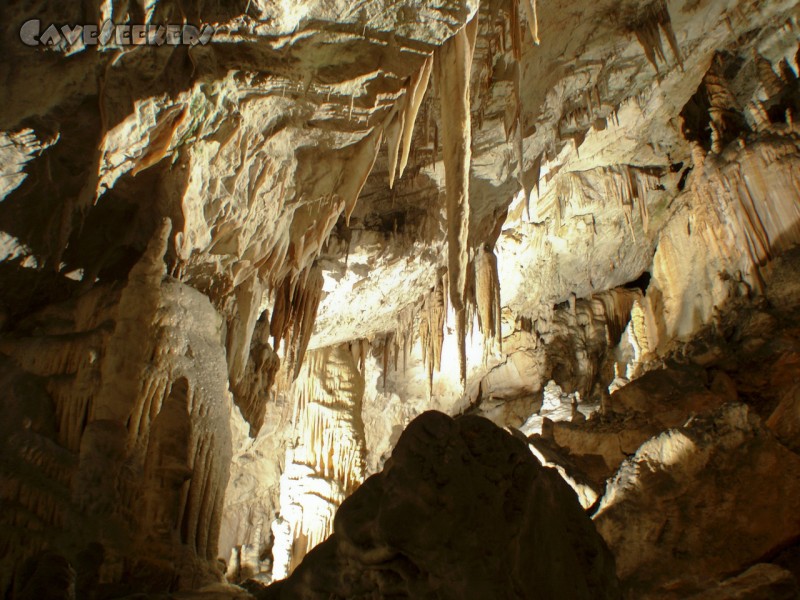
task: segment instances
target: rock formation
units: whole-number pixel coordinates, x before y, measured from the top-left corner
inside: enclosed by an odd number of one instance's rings
[[[458,493],[478,475],[466,468],[432,489],[398,471],[413,446],[435,473],[451,473],[438,460],[452,451],[419,430],[416,418],[429,411],[468,418],[436,424],[458,446],[491,451],[501,481],[546,481],[548,493],[569,496],[576,524],[566,537],[575,548],[601,548],[581,509],[591,515],[615,558],[623,596],[644,597],[794,594],[800,570],[793,473],[800,444],[800,63],[798,0],[404,0],[393,4],[378,0],[150,0],[139,2],[0,4],[0,266],[0,499],[0,596],[113,599],[133,594],[238,598],[287,576],[285,591],[319,581],[346,596],[354,584],[460,598],[463,582],[533,598],[544,592],[525,577],[540,572],[550,590],[597,581],[589,559],[564,576],[560,542],[536,537],[544,499],[520,512],[533,539],[510,548],[494,494],[471,504]],[[406,546],[393,537],[416,532],[405,512],[371,532],[352,528],[384,503],[430,497],[487,525],[449,556],[444,531],[469,537],[448,511],[430,512],[432,539]],[[393,565],[375,579],[328,580],[330,561]],[[497,565],[522,560],[529,546],[537,555],[509,588]],[[503,452],[526,473],[509,473]]]
[[[341,507],[334,523],[334,535],[312,552],[288,580],[270,587],[259,598],[351,598],[360,596],[397,597],[483,598],[515,596],[525,598],[619,598],[619,591],[612,557],[571,490],[553,470],[539,466],[523,443],[479,417],[463,417],[455,421],[440,413],[428,412],[415,419],[402,435],[383,471],[367,480]]]
[[[632,590],[659,589],[651,597],[684,597],[697,582],[741,571],[773,550],[793,541],[800,530],[800,521],[791,502],[780,501],[794,496],[800,483],[800,458],[774,440],[750,414],[746,406],[733,404],[709,417],[696,417],[684,428],[670,430],[642,445],[611,481],[594,519],[599,531],[615,551],[619,575]],[[702,478],[703,471],[713,473],[712,477]]]

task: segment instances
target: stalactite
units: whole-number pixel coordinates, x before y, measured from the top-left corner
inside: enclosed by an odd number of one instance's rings
[[[393,190],[395,180],[403,175],[408,162],[412,138],[417,116],[428,86],[433,64],[433,57],[429,56],[424,62],[421,68],[409,81],[402,96],[400,97],[388,118],[388,123],[384,128],[388,151],[389,188]]]
[[[364,376],[366,362],[366,358],[370,348],[370,341],[367,339],[360,339],[349,343],[350,348],[353,358],[357,365],[362,377]]]
[[[386,391],[387,387],[388,374],[389,370],[390,356],[392,351],[395,347],[395,332],[390,332],[385,336],[382,351],[382,361],[383,383],[383,390]]]
[[[436,286],[425,299],[419,318],[419,335],[424,364],[427,370],[430,390],[432,390],[433,380],[433,372],[441,370],[441,362],[444,339],[444,330],[447,308],[446,304],[445,283],[444,279],[437,279]]]
[[[477,30],[477,15],[436,53],[437,88],[439,92],[442,106],[441,116],[444,151],[448,236],[448,264],[450,300],[456,314],[456,323],[459,348],[459,359],[462,383],[466,381],[466,324],[465,299],[467,272],[469,259],[468,244],[470,218],[469,195],[469,183],[471,156],[470,75]]]
[[[405,125],[405,106],[409,100],[406,94],[399,101],[400,105],[395,111],[386,129],[386,138],[388,150],[389,172],[389,188],[393,189],[397,168],[398,159],[403,132]]]
[[[429,56],[425,61],[422,67],[418,73],[414,75],[406,91],[407,99],[405,106],[405,113],[403,121],[402,142],[402,149],[399,166],[399,176],[402,177],[408,164],[409,154],[414,128],[419,110],[428,87],[433,65],[433,56]]]
[[[345,223],[349,226],[351,216],[361,192],[376,162],[380,145],[383,138],[383,132],[377,129],[374,132],[361,141],[350,164],[342,172],[340,181],[336,188],[336,194],[345,200]]]
[[[519,21],[519,5],[517,0],[512,0],[510,3],[510,17],[509,15],[512,54],[515,61],[518,62],[521,60],[522,52],[521,27]],[[505,40],[505,31],[504,29],[501,39]],[[523,2],[527,2],[529,0],[522,0]]]
[[[630,320],[631,312],[633,306],[636,301],[641,299],[642,295],[640,291],[621,288],[620,288],[597,294],[592,299],[599,301],[603,308],[603,314],[607,328],[608,333],[607,340],[608,346],[612,348],[619,344],[621,337]]]
[[[780,95],[783,89],[784,85],[780,78],[774,70],[771,63],[755,50],[753,50],[755,68],[759,80],[768,100]]]
[[[537,0],[519,0],[523,5],[525,11],[528,24],[533,40],[536,45],[540,44],[539,34],[538,13]]]
[[[737,256],[741,249],[736,246],[744,239],[754,267],[771,259],[775,250],[786,251],[794,240],[800,239],[800,211],[797,200],[800,189],[800,179],[791,168],[791,161],[784,162],[793,151],[791,142],[744,149],[739,160],[723,169],[706,167],[703,180],[695,180],[693,191],[718,213],[716,219],[707,221],[711,224],[715,221],[729,222],[728,212],[732,212],[738,232],[732,239],[738,242],[725,241],[731,256]],[[714,229],[709,225],[705,235],[716,235]],[[773,164],[786,166],[782,168],[769,168]],[[764,174],[770,173],[769,180]]]
[[[243,416],[250,426],[250,434],[254,439],[262,426],[267,404],[281,364],[280,359],[269,343],[269,324],[262,316],[255,328],[249,356],[244,375],[239,383],[230,385],[234,400]]]
[[[363,480],[365,473],[365,447],[361,408],[365,383],[358,364],[367,347],[366,340],[310,352],[293,389],[294,401],[294,428],[298,443],[288,451],[285,470],[281,478],[280,517],[273,529],[275,541],[273,577],[285,577],[302,560],[303,556],[332,533],[333,517],[338,506]]]
[[[184,123],[189,113],[188,106],[177,106],[165,111],[163,119],[150,134],[149,140],[146,146],[147,150],[142,156],[135,159],[135,165],[131,171],[131,175],[135,177],[138,173],[147,169],[161,160],[168,154],[173,145],[175,133]]]
[[[673,55],[679,65],[683,70],[683,62],[676,36],[673,29],[670,15],[665,0],[655,0],[648,5],[638,14],[636,19],[630,25],[644,51],[647,59],[658,72],[658,61],[667,62],[660,33],[662,30],[666,37]]]
[[[658,188],[660,181],[658,177],[628,165],[605,168],[605,175],[604,184],[607,197],[617,199],[619,206],[623,208],[626,221],[635,240],[635,233],[633,221],[633,210],[638,203],[638,210],[644,232],[649,230],[649,211],[647,206],[649,192]]]
[[[479,249],[474,260],[475,276],[475,295],[480,327],[485,339],[494,341],[498,345],[498,349],[502,352],[500,285],[497,263],[497,259],[491,248],[487,247]]]
[[[322,294],[323,280],[321,268],[315,263],[294,280],[286,279],[277,291],[270,324],[270,332],[273,338],[273,346],[277,351],[283,341],[288,370],[293,379],[297,377],[308,345],[316,318],[317,311]]]
[[[250,350],[254,330],[263,293],[263,287],[258,278],[254,275],[244,283],[238,286],[235,291],[235,314],[229,326],[228,332],[228,348],[229,372],[231,383],[235,385],[240,381],[244,374]]]

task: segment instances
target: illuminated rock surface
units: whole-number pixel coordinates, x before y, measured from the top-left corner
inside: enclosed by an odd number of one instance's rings
[[[710,465],[688,483],[681,465],[663,496],[647,475],[625,492],[631,520],[649,524],[668,498],[685,512],[679,526],[689,541],[704,531],[710,548],[748,534],[740,514],[763,514],[764,541],[716,564],[698,543],[665,555],[645,527],[620,538],[614,526],[600,527],[617,558],[623,594],[652,594],[687,593],[745,590],[786,577],[772,570],[743,573],[755,564],[774,564],[800,577],[799,538],[777,538],[775,520],[799,512],[794,496],[765,494],[762,507],[744,493],[751,475],[767,489],[793,489],[786,479],[800,446],[800,129],[799,7],[797,0],[361,0],[150,0],[141,1],[0,4],[0,246],[0,430],[0,597],[38,597],[119,598],[139,593],[231,597],[288,575],[330,531],[336,510],[370,475],[381,472],[408,424],[426,411],[483,417],[512,433],[536,457],[562,475],[591,514],[638,454],[671,431],[688,431],[737,405],[748,411],[740,436],[711,437],[701,445]],[[25,46],[19,26],[32,18],[60,25],[116,23],[214,26],[214,39],[198,46]],[[720,515],[694,510],[690,494],[719,490],[715,476],[736,504],[719,503]],[[753,465],[753,439],[781,466]],[[720,443],[735,460],[715,462]],[[716,518],[736,525],[725,533]]]

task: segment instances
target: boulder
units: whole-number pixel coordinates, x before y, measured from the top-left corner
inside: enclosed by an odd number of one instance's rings
[[[614,553],[623,587],[635,598],[685,597],[705,588],[708,582],[739,572],[763,557],[788,545],[800,535],[800,514],[796,500],[800,495],[800,457],[780,444],[746,405],[732,403],[705,417],[697,417],[684,427],[670,430],[648,441],[622,467],[608,486],[594,519],[598,529]]]
[[[467,416],[455,420],[440,413],[428,411],[413,421],[404,432],[382,472],[368,479],[340,508],[334,520],[334,534],[306,556],[303,562],[287,580],[279,582],[260,594],[260,598],[405,598],[478,599],[510,597],[536,599],[596,599],[620,597],[613,558],[572,491],[554,470],[541,467],[521,441],[481,417]]]
[[[689,600],[797,600],[800,596],[800,589],[797,581],[790,572],[775,565],[766,563],[759,563],[738,576],[728,579],[705,591],[692,596]]]
[[[767,421],[767,426],[771,429],[781,442],[796,452],[800,452],[800,383],[795,383],[785,391],[777,407]]]

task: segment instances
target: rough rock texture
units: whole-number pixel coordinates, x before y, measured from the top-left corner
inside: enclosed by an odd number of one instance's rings
[[[692,596],[689,600],[794,600],[800,596],[800,588],[797,581],[790,572],[771,564],[758,564],[739,575],[721,582],[717,587]]]
[[[18,434],[11,434],[4,449],[6,517],[12,542],[5,547],[2,568],[3,585],[7,585],[21,560],[43,549],[66,556],[70,562],[97,571],[92,585],[155,589],[190,588],[217,578],[217,541],[231,453],[230,420],[232,404],[228,390],[222,319],[204,295],[164,275],[164,257],[167,223],[132,270],[125,287],[100,286],[77,300],[35,314],[17,329],[17,336],[3,338],[3,350],[17,366],[7,375],[15,393],[5,400],[21,421]]]
[[[619,598],[613,559],[569,488],[553,470],[541,468],[521,442],[480,417],[464,417],[454,420],[440,413],[428,412],[414,420],[404,432],[383,471],[367,480],[342,506],[335,517],[333,536],[310,553],[289,579],[273,586],[259,597],[268,598],[434,597],[439,598]]]
[[[562,404],[560,414],[541,411],[551,422],[545,427],[529,431],[523,426],[524,433],[542,433],[568,452],[574,461],[599,484],[615,473],[625,459],[633,454],[648,439],[669,428],[682,426],[692,416],[714,410],[726,402],[738,399],[734,388],[732,395],[719,388],[719,383],[725,375],[720,373],[714,382],[708,383],[708,373],[699,366],[674,364],[670,367],[651,370],[613,392],[605,401],[597,414],[589,413],[589,420],[574,418],[566,405]],[[537,423],[534,415],[527,423]]]
[[[682,597],[707,580],[740,570],[797,538],[800,533],[800,521],[793,498],[800,494],[800,458],[776,441],[744,404],[729,404],[710,416],[697,417],[684,427],[670,430],[646,443],[625,463],[609,485],[594,518],[595,524],[615,554],[618,573],[626,589],[635,597]]]
[[[295,441],[287,453],[285,468],[281,481],[280,514],[272,527],[274,536],[272,577],[277,580],[288,576],[307,552],[328,537],[333,529],[334,514],[341,503],[363,481],[365,454],[363,424],[361,420],[361,407],[364,389],[364,380],[350,346],[340,346],[316,351],[309,357],[296,400],[293,424]]]
[[[724,401],[741,400],[760,416],[787,447],[796,448],[800,336],[797,332],[800,153],[799,6],[797,0],[362,0],[149,0],[141,2],[86,0],[79,3],[3,3],[0,7],[0,378],[0,406],[8,419],[0,453],[8,543],[0,551],[0,596],[16,582],[28,557],[41,554],[80,595],[194,588],[219,579],[223,559],[229,579],[271,578],[278,554],[293,546],[291,564],[326,531],[333,509],[358,480],[380,470],[406,424],[428,409],[485,416],[499,425],[543,432],[556,465],[585,472],[596,488],[646,439]],[[33,16],[54,23],[211,23],[217,31],[209,44],[192,46],[25,47],[18,26]],[[320,509],[308,544],[281,518],[306,504]],[[309,403],[297,403],[310,381],[327,382]],[[551,380],[562,389],[555,404],[544,388]],[[689,370],[689,380],[672,381],[677,365]]]
[[[532,453],[543,466],[556,469],[564,480],[575,492],[581,505],[585,509],[590,509],[600,497],[601,489],[599,485],[592,481],[571,461],[569,457],[547,440],[539,436],[533,436],[527,440]]]
[[[779,404],[768,420],[766,424],[786,446],[796,451],[800,451],[800,384],[796,383],[785,392]]]

